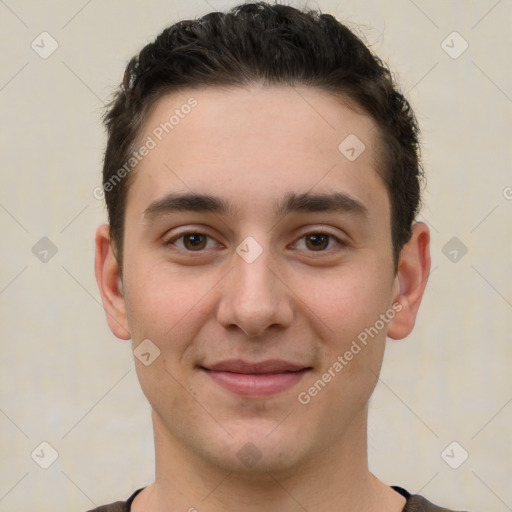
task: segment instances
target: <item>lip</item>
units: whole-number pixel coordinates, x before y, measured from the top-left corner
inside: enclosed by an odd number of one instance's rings
[[[267,360],[259,362],[248,362],[240,359],[223,361],[206,367],[200,367],[212,380],[222,387],[236,394],[244,396],[270,396],[287,390],[296,385],[311,368],[281,360]]]

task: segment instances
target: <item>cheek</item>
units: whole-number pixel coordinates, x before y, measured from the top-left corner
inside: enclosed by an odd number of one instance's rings
[[[134,348],[143,340],[148,339],[155,344],[159,351],[158,357],[148,366],[136,360],[135,365],[140,384],[143,392],[155,410],[163,418],[168,410],[178,410],[193,409],[193,400],[181,385],[187,381],[188,376],[183,369],[182,359],[191,345],[200,324],[197,320],[197,316],[202,314],[201,306],[202,286],[195,287],[191,281],[183,272],[174,274],[160,264],[150,263],[145,265],[140,260],[125,272],[125,299]]]
[[[125,288],[125,301],[129,318],[133,325],[134,331],[147,337],[154,336],[160,338],[171,331],[181,318],[185,317],[197,301],[197,293],[193,286],[187,285],[185,276],[181,273],[171,271],[162,264],[147,260],[142,255],[138,258],[127,262],[124,280]],[[148,332],[140,332],[145,329]]]
[[[317,408],[318,415],[323,417],[326,408],[342,424],[348,411],[357,411],[366,404],[376,385],[383,358],[388,322],[382,322],[381,317],[388,309],[391,290],[390,279],[378,269],[369,265],[347,268],[331,274],[323,280],[313,281],[315,286],[302,289],[302,297],[307,297],[306,304],[313,313],[307,317],[315,323],[315,329],[323,346],[322,365],[318,372],[300,388]]]
[[[208,423],[209,418],[198,404],[195,397],[196,393],[187,385],[188,379],[176,371],[170,363],[169,354],[163,352],[149,367],[137,362],[136,367],[137,376],[142,390],[153,410],[160,418],[169,432],[179,433],[181,437],[187,437],[187,432],[194,432],[189,427],[195,423]]]
[[[310,311],[308,316],[316,322],[319,329],[323,328],[333,345],[340,349],[358,335],[364,329],[371,326],[388,307],[391,290],[391,280],[382,272],[368,264],[345,266],[345,267],[320,274],[316,271],[315,275],[304,275],[296,278],[296,283],[294,287],[306,306],[305,311]]]
[[[164,362],[165,368],[175,376],[183,371],[180,361],[189,355],[199,331],[212,314],[211,305],[208,300],[209,292],[218,280],[215,275],[211,280],[206,274],[196,275],[188,270],[172,269],[168,264],[151,261],[138,261],[135,266],[135,260],[130,270],[128,267],[125,276],[125,301],[130,328],[135,347],[146,337],[155,343],[161,352],[158,361]]]

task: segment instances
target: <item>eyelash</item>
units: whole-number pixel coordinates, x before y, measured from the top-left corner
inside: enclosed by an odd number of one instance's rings
[[[340,238],[329,232],[321,230],[316,230],[304,234],[297,239],[300,240],[312,235],[322,235],[330,237],[330,239],[334,239],[338,244],[340,249],[348,245],[342,240]],[[174,242],[188,235],[198,235],[205,236],[208,238],[212,239],[214,238],[204,233],[197,231],[187,231],[174,236],[168,240],[163,245],[168,246],[174,245]],[[184,251],[190,253],[201,253],[206,251],[208,249],[203,249],[195,251],[184,248],[179,248],[179,250]],[[332,251],[332,247],[331,249],[325,249],[317,251],[312,250],[308,250],[307,252],[318,253],[323,253]]]

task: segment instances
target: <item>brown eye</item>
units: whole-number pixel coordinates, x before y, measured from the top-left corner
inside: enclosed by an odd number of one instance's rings
[[[205,244],[206,237],[201,234],[195,233],[193,234],[187,234],[183,236],[184,244],[186,248],[191,250],[202,249],[204,248]]]
[[[332,252],[332,250],[340,250],[345,247],[346,244],[339,238],[331,233],[319,231],[320,232],[311,232],[300,237],[296,243],[299,247],[297,248],[305,250],[308,252]]]
[[[194,252],[199,252],[206,248],[209,239],[213,240],[209,236],[202,233],[194,232],[189,232],[185,233],[182,233],[165,242],[165,245],[170,246],[174,245],[180,249],[187,251]],[[182,243],[176,243],[180,241]]]
[[[306,241],[306,245],[309,249],[316,250],[324,250],[329,245],[329,241],[330,235],[323,233],[316,233],[310,234],[305,236]]]

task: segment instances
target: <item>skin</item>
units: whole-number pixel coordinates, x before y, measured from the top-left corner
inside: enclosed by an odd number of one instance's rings
[[[253,87],[247,88],[204,88],[173,93],[160,99],[148,114],[141,141],[192,96],[199,104],[137,165],[127,196],[122,280],[107,225],[99,227],[96,237],[96,274],[110,328],[119,339],[132,339],[134,349],[146,338],[159,347],[160,355],[149,367],[134,358],[139,381],[152,409],[156,457],[156,480],[133,501],[132,510],[158,512],[195,508],[201,512],[330,510],[401,511],[406,500],[369,472],[367,460],[367,404],[378,379],[387,337],[403,339],[413,328],[430,269],[429,230],[424,223],[415,223],[411,239],[401,252],[397,273],[393,268],[389,197],[377,169],[378,131],[372,119],[347,107],[328,93],[308,87]],[[312,368],[293,388],[268,397],[241,397],[221,387],[197,367],[233,358],[250,360],[283,359]],[[274,214],[274,204],[290,193],[330,193],[336,190],[364,204],[366,215],[350,212],[293,212],[281,218]],[[237,213],[233,216],[208,212],[170,212],[147,216],[144,212],[154,201],[176,192],[208,193],[231,202]],[[306,406],[297,401],[298,393],[311,387],[364,330],[397,303],[401,309]],[[367,148],[355,161],[349,161],[337,148],[349,134],[356,134]],[[261,245],[262,253],[249,264],[235,250],[250,235]],[[262,457],[250,468],[241,461],[237,452],[250,441]],[[173,238],[187,231],[208,236]],[[317,232],[327,232],[333,237],[314,239]]]

